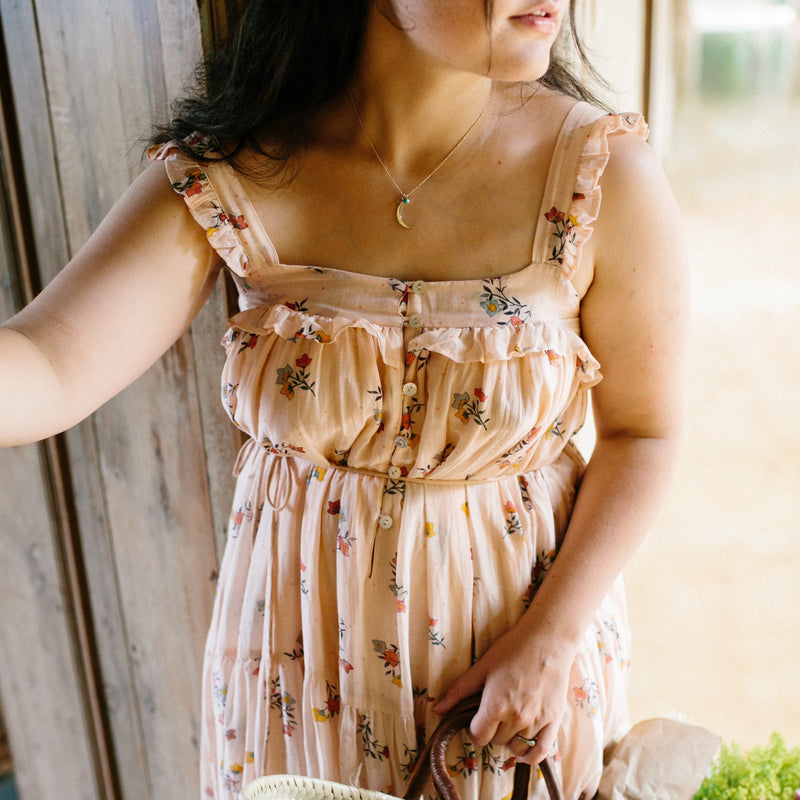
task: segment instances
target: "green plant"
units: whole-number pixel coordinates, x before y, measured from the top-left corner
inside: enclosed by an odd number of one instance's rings
[[[719,755],[710,772],[693,800],[800,800],[800,747],[788,750],[781,734],[773,733],[768,746],[755,748],[743,753],[736,743],[722,745]]]

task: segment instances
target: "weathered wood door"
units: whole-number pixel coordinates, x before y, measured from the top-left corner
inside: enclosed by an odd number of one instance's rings
[[[143,378],[80,426],[44,444],[0,451],[0,693],[12,744],[18,786],[23,800],[60,799],[198,797],[199,686],[204,634],[208,622],[231,485],[230,468],[239,442],[216,400],[225,312],[220,290],[192,328]],[[169,99],[179,93],[201,53],[201,19],[208,38],[225,22],[225,2],[196,4],[193,0],[67,0],[0,0],[0,96],[3,108],[0,142],[0,318],[7,318],[70,259],[142,166],[140,140],[152,122],[166,118]]]

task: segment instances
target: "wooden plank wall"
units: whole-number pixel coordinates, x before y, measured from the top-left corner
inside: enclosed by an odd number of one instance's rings
[[[216,399],[225,311],[219,290],[193,327],[146,375],[89,419],[53,443],[0,451],[0,687],[22,800],[112,798],[198,797],[197,763],[201,659],[231,491],[230,469],[239,441]],[[140,143],[152,121],[166,117],[168,98],[178,93],[200,53],[200,16],[193,0],[121,0],[107,5],[88,0],[0,0],[2,31],[18,142],[6,146],[4,182],[0,189],[7,199],[0,220],[0,315],[5,319],[24,298],[26,276],[32,285],[48,282],[85,240],[142,166]],[[29,236],[20,236],[9,164],[22,163],[21,190],[27,200]]]

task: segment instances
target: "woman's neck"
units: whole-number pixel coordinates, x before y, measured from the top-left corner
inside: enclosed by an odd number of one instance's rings
[[[458,70],[415,49],[403,33],[373,7],[359,64],[349,89],[365,130],[389,170],[400,179],[404,177],[411,179],[432,166],[462,137],[486,107],[492,88],[492,81],[487,77]],[[350,102],[346,91],[339,107],[340,113],[347,113],[344,106]],[[484,113],[477,127],[488,127],[488,114]],[[475,129],[473,139],[481,140],[480,132]]]

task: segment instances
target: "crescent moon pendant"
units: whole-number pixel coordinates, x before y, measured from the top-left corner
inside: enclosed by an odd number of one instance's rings
[[[396,214],[397,222],[405,229],[409,230],[413,227],[405,223],[402,216],[403,209],[410,203],[410,199],[404,196],[399,199],[398,205],[396,210]]]

